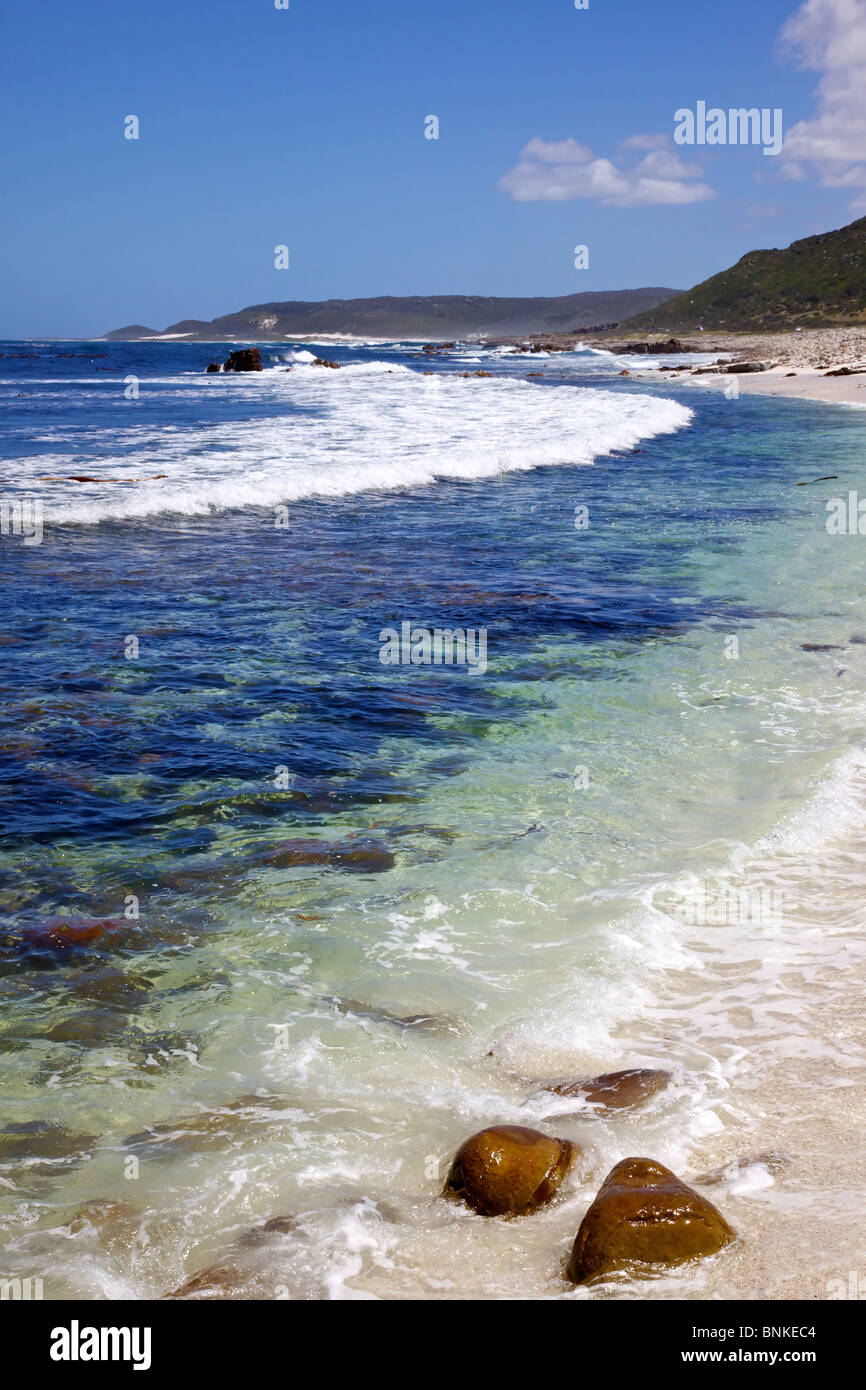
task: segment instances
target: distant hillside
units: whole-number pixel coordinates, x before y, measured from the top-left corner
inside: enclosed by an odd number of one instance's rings
[[[294,335],[314,338],[318,335],[345,334],[371,338],[444,339],[473,335],[506,336],[576,331],[601,324],[611,324],[656,306],[678,292],[664,287],[604,292],[587,292],[555,298],[510,298],[466,296],[387,297],[317,302],[282,302],[257,305],[211,321],[183,320],[159,333],[136,324],[108,332],[106,338],[123,341],[180,334],[197,341],[271,341]]]
[[[785,250],[761,250],[748,253],[735,266],[701,283],[693,289],[629,320],[627,330],[686,331],[702,326],[707,329],[768,329],[799,325],[806,327],[859,323],[866,321],[866,217],[843,228],[797,241]]]

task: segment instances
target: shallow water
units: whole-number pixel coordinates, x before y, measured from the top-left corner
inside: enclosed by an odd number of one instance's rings
[[[469,349],[429,361],[410,345],[309,348],[345,364],[339,373],[310,366],[307,348],[265,348],[269,370],[252,378],[203,377],[212,350],[200,344],[1,345],[3,495],[44,499],[44,543],[2,537],[2,857],[0,1215],[3,1273],[44,1278],[47,1297],[158,1297],[214,1263],[234,1297],[631,1297],[626,1285],[572,1293],[561,1281],[562,1259],[604,1171],[625,1153],[648,1152],[687,1175],[798,1138],[785,1174],[748,1167],[713,1193],[743,1237],[732,1253],[643,1287],[650,1297],[764,1296],[802,1278],[803,1250],[787,1243],[792,1211],[818,1239],[845,1225],[825,1152],[831,1116],[852,1155],[863,1035],[830,1038],[861,969],[862,878],[855,849],[863,820],[863,538],[827,534],[827,499],[863,485],[863,419],[855,411],[628,383],[611,360],[584,353],[540,361]],[[451,1153],[472,1130],[495,1122],[532,1123],[582,1142],[591,1159],[560,1200],[531,1220],[485,1222],[437,1198]],[[676,1083],[641,1112],[609,1121],[533,1091],[536,1080],[642,1064],[673,1068]],[[402,623],[487,630],[487,669],[381,665],[380,632]],[[89,940],[70,943],[53,919],[110,922]],[[844,1100],[804,1107],[803,1087],[815,1073]],[[253,1226],[290,1214],[292,1227],[245,1237]],[[775,1252],[770,1279],[753,1262],[770,1241]],[[488,381],[450,375],[480,366],[504,375]],[[828,1264],[853,1257],[840,1234]]]

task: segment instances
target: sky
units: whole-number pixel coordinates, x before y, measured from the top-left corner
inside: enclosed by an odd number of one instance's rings
[[[581,10],[570,0],[151,0],[144,6],[115,0],[44,0],[6,8],[0,57],[0,181],[4,205],[0,238],[0,337],[91,337],[132,322],[160,329],[186,317],[206,319],[263,302],[415,294],[558,295],[650,285],[687,289],[757,247],[780,246],[866,215],[866,0],[591,0]],[[703,103],[722,110],[743,107],[782,112],[785,145],[777,156],[751,144],[675,144],[676,113]],[[574,266],[578,245],[588,248],[588,268]],[[275,268],[279,246],[288,247],[288,268]]]

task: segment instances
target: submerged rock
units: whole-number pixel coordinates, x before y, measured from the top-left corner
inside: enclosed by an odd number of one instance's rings
[[[578,1285],[608,1273],[624,1270],[641,1271],[657,1265],[671,1266],[716,1253],[735,1239],[735,1233],[715,1206],[658,1162],[644,1158],[627,1158],[616,1165],[610,1172],[580,1225],[567,1268],[568,1279]]]
[[[289,1100],[273,1094],[258,1095],[251,1094],[238,1097],[218,1107],[180,1116],[176,1119],[159,1123],[127,1137],[123,1142],[127,1149],[145,1154],[150,1158],[174,1158],[177,1154],[198,1153],[215,1146],[222,1147],[238,1135],[252,1134],[280,1123],[286,1113],[292,1114]]]
[[[669,1085],[672,1076],[669,1072],[655,1069],[631,1069],[604,1074],[592,1079],[572,1082],[564,1081],[548,1085],[544,1089],[560,1096],[580,1098],[591,1105],[613,1110],[628,1109],[642,1104]]]
[[[311,365],[321,367],[335,369],[339,369],[342,365],[338,362],[317,357]]]
[[[80,1160],[85,1153],[91,1149],[95,1141],[92,1136],[71,1131],[61,1125],[41,1120],[7,1124],[0,1132],[0,1162],[30,1163],[44,1161],[55,1162],[59,1161]]]
[[[96,1198],[83,1203],[76,1211],[69,1223],[69,1228],[74,1234],[89,1228],[102,1232],[121,1225],[139,1224],[141,1219],[141,1208],[131,1203],[108,1198]]]
[[[779,1175],[788,1169],[794,1160],[791,1154],[778,1151],[768,1151],[752,1155],[742,1156],[691,1180],[697,1185],[718,1185],[741,1177],[746,1170],[759,1166],[764,1167],[771,1176]]]
[[[162,1296],[166,1300],[200,1299],[205,1300],[230,1299],[238,1297],[247,1282],[247,1277],[244,1272],[233,1266],[214,1266],[199,1272],[179,1288]]]
[[[529,1214],[550,1200],[556,1192],[579,1150],[569,1141],[548,1136],[536,1130],[520,1126],[504,1125],[487,1128],[465,1142],[454,1159],[443,1195],[452,1195],[464,1201],[480,1215],[489,1216]]]
[[[426,1014],[398,1015],[382,1007],[364,1003],[355,999],[330,996],[325,1001],[343,1015],[355,1016],[390,1025],[403,1030],[417,1029],[437,1033],[458,1031],[454,1020],[449,1016]]]
[[[114,936],[130,926],[126,919],[102,919],[51,917],[42,922],[26,925],[22,934],[24,946],[35,949],[47,949],[63,953],[78,947],[88,946],[104,938]]]
[[[297,1234],[298,1228],[298,1220],[296,1216],[288,1215],[274,1217],[252,1228],[243,1234],[237,1244],[242,1247],[255,1246],[268,1241],[270,1237]]]
[[[221,372],[222,368],[220,363],[213,362],[207,365],[206,372],[209,373],[217,373]]]
[[[271,866],[281,868],[320,866],[361,873],[381,873],[392,869],[396,862],[394,854],[379,844],[330,844],[326,841],[298,839],[284,842],[265,855],[264,862]]]
[[[247,348],[231,351],[222,369],[226,372],[238,372],[259,371],[263,370],[259,348]]]

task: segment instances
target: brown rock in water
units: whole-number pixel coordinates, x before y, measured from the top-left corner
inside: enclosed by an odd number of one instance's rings
[[[131,1203],[109,1199],[92,1199],[79,1207],[69,1223],[69,1228],[73,1233],[78,1233],[88,1227],[101,1231],[123,1223],[139,1223],[141,1219],[141,1209]]]
[[[75,947],[84,947],[106,937],[115,936],[130,925],[125,919],[100,919],[51,917],[40,923],[28,924],[23,930],[23,939],[26,946],[34,948],[44,948],[62,951],[70,950]]]
[[[71,1131],[60,1125],[41,1120],[6,1124],[0,1131],[0,1162],[31,1162],[44,1160],[52,1163],[82,1158],[93,1146],[95,1139],[85,1134]]]
[[[482,369],[480,369],[474,374],[476,377],[487,378],[491,378],[493,374]]]
[[[564,1081],[549,1085],[544,1089],[560,1096],[578,1097],[591,1104],[615,1110],[627,1109],[640,1105],[668,1086],[672,1077],[667,1071],[653,1069],[632,1069],[605,1074],[588,1080],[572,1082]]]
[[[383,846],[377,844],[365,845],[330,844],[325,841],[299,839],[284,842],[265,856],[265,863],[280,868],[319,866],[339,869],[347,872],[378,873],[390,870],[396,864],[395,856]]]
[[[529,1214],[552,1198],[576,1155],[576,1146],[569,1141],[550,1137],[536,1130],[520,1126],[503,1125],[485,1129],[465,1142],[454,1159],[443,1195],[453,1195],[464,1201],[480,1215],[489,1216]]]
[[[316,366],[334,369],[340,369],[341,364],[335,361],[320,358],[316,357],[311,365]]]
[[[179,1288],[162,1296],[164,1300],[200,1299],[205,1300],[230,1299],[237,1296],[238,1290],[244,1288],[245,1274],[234,1266],[212,1266],[198,1273]]]
[[[222,369],[221,364],[213,362],[207,366],[206,371],[208,373],[219,373]]]
[[[259,348],[247,348],[231,351],[228,358],[224,364],[224,372],[263,371]]]
[[[735,1233],[718,1210],[705,1197],[679,1180],[674,1173],[659,1163],[645,1158],[627,1158],[616,1165],[609,1173],[579,1228],[567,1269],[568,1279],[579,1285],[610,1272],[626,1270],[641,1272],[658,1265],[670,1266],[716,1253],[735,1239]]]

